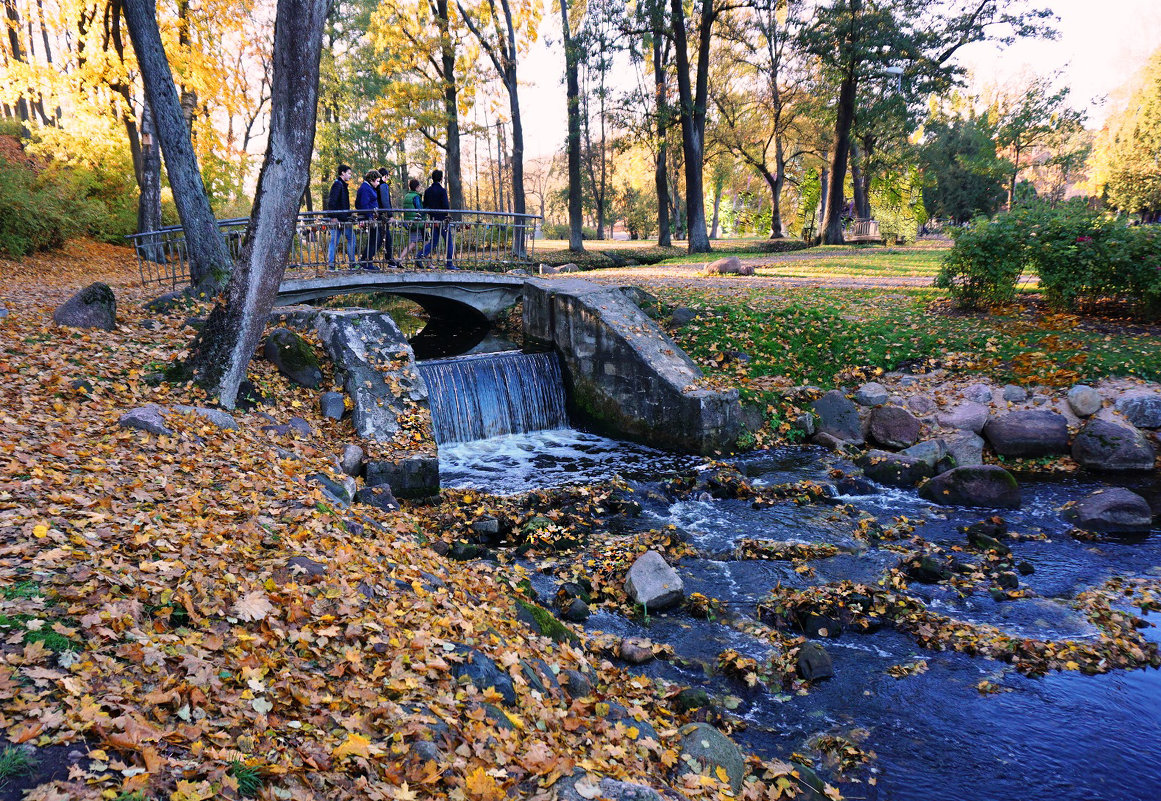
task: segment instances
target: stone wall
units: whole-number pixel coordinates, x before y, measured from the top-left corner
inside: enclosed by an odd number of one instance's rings
[[[741,429],[741,410],[736,389],[725,392],[695,388],[703,373],[690,358],[649,318],[616,288],[604,287],[579,279],[546,280],[533,278],[524,285],[523,324],[526,343],[553,347],[562,357],[572,412],[606,433],[665,448],[706,454],[732,450]]]

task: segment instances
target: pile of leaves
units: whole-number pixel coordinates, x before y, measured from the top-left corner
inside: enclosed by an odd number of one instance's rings
[[[355,438],[350,423],[318,418],[316,399],[255,362],[269,405],[237,416],[238,430],[222,430],[193,414],[167,413],[168,437],[118,427],[119,415],[148,403],[200,405],[206,400],[192,387],[144,381],[189,346],[185,311],[149,316],[141,305],[156,292],[138,286],[129,251],[80,243],[62,254],[25,263],[0,262],[0,297],[10,315],[0,324],[0,626],[0,728],[13,743],[43,747],[62,743],[83,753],[65,780],[38,788],[28,798],[163,798],[185,801],[222,797],[403,799],[423,797],[476,801],[553,796],[557,782],[577,771],[658,786],[669,783],[690,798],[727,796],[717,777],[675,777],[677,727],[651,681],[627,676],[584,648],[539,637],[517,618],[510,568],[489,562],[457,563],[441,558],[425,542],[443,535],[428,512],[336,509],[309,478],[318,472],[334,475],[333,455]],[[118,328],[112,331],[60,329],[51,323],[52,309],[94,278],[109,280],[118,296]],[[513,680],[516,702],[500,710],[498,693],[452,679],[465,647],[487,656]],[[576,669],[592,677],[593,695],[573,699],[533,684],[522,662],[540,658],[555,672]],[[662,742],[633,740],[623,722],[601,719],[594,707],[614,700],[655,727]],[[316,434],[265,430],[263,413],[280,421],[303,415]],[[740,794],[746,798],[791,796],[757,776]],[[511,516],[514,525],[536,511],[532,505]],[[430,739],[440,748],[435,759],[419,744]]]

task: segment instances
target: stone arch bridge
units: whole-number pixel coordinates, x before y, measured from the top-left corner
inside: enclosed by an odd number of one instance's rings
[[[278,305],[312,303],[336,296],[370,293],[387,293],[413,300],[434,317],[447,318],[465,314],[474,314],[493,322],[522,298],[527,277],[518,274],[465,271],[413,270],[364,271],[353,270],[303,277],[289,276],[282,281],[276,301]]]

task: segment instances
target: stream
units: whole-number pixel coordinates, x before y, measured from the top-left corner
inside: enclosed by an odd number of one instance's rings
[[[712,696],[731,699],[732,713],[745,722],[732,735],[741,746],[765,758],[787,760],[794,753],[817,757],[817,737],[844,737],[875,757],[842,780],[816,757],[815,764],[849,798],[931,801],[975,799],[1154,801],[1161,797],[1161,671],[1146,669],[1091,676],[1068,670],[1030,679],[1002,661],[919,647],[913,638],[888,626],[870,634],[850,633],[823,641],[834,663],[834,678],[812,684],[805,696],[743,683],[704,668],[728,648],[763,662],[774,646],[734,627],[677,611],[637,620],[597,610],[584,625],[588,631],[643,637],[673,646],[677,657],[629,669],[682,685],[704,687]],[[1077,594],[1114,577],[1161,578],[1161,530],[1130,538],[1074,539],[1059,515],[1061,505],[1106,484],[1093,477],[1054,479],[1023,476],[1024,506],[1002,514],[1019,539],[1009,541],[1016,559],[1031,562],[1036,572],[1019,578],[1029,597],[1001,602],[980,591],[963,597],[949,585],[911,583],[906,592],[940,613],[959,620],[992,625],[1013,636],[1043,639],[1096,639],[1096,628],[1070,604]],[[781,503],[755,510],[749,501],[701,498],[667,501],[661,492],[636,492],[644,510],[628,524],[642,531],[674,525],[702,555],[727,554],[740,538],[832,544],[840,550],[836,556],[809,562],[812,571],[796,572],[792,562],[703,557],[684,558],[677,566],[687,590],[721,600],[734,615],[745,617],[774,586],[802,587],[848,580],[874,585],[899,559],[899,554],[852,536],[850,519],[836,515],[833,503]],[[564,429],[440,446],[444,487],[472,487],[498,495],[623,477],[641,489],[656,488],[668,474],[697,469],[703,461]],[[834,498],[873,515],[885,527],[902,515],[918,523],[916,534],[945,547],[966,544],[958,528],[992,514],[990,510],[936,508],[909,491],[880,488],[873,494]],[[852,467],[838,457],[814,448],[790,448],[740,457],[735,464],[758,486],[827,479],[829,469]],[[527,563],[534,588],[546,599],[556,593],[556,580]],[[926,670],[894,679],[886,669],[926,659]],[[1159,486],[1145,482],[1129,487],[1155,500]],[[1150,641],[1161,642],[1161,627],[1143,629]],[[1000,691],[984,695],[976,686],[986,679]],[[1161,624],[1161,613],[1144,618]]]

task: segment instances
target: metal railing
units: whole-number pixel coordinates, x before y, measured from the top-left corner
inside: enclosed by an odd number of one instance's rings
[[[335,212],[300,212],[286,270],[288,277],[320,276],[348,270],[385,270],[401,268],[501,271],[532,264],[538,216],[471,210],[449,210],[445,221],[429,219],[424,211],[422,219],[406,219],[404,215],[417,212],[395,209],[376,212]],[[135,249],[143,283],[181,285],[190,281],[187,247],[181,226],[172,226],[128,236]],[[249,218],[236,218],[217,221],[231,257],[237,260],[243,246]]]

